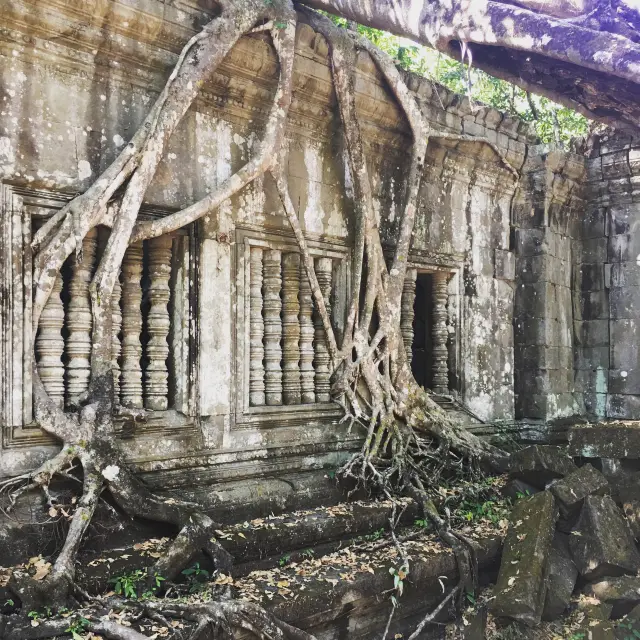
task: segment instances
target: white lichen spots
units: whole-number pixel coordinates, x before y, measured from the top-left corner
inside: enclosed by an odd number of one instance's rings
[[[628,372],[623,370],[620,374],[622,378],[627,378],[628,374]]]
[[[15,152],[9,137],[0,137],[0,164],[4,164],[13,165],[15,162]]]
[[[304,160],[307,173],[307,185],[308,189],[307,196],[307,202],[304,214],[304,219],[305,229],[312,232],[321,233],[323,230],[323,212],[321,200],[322,182],[322,158],[319,149],[311,144],[307,144],[304,149]]]
[[[104,102],[105,101],[107,100],[107,96],[105,94],[101,94],[100,96],[100,100]]]
[[[546,34],[545,35],[544,34],[540,40],[540,44],[543,46],[545,46],[547,45],[551,42],[552,38],[550,35]]]
[[[89,162],[85,160],[78,161],[78,177],[80,180],[84,180],[88,178],[92,175],[92,171],[91,166]]]
[[[117,477],[119,475],[120,469],[117,465],[109,465],[101,471],[102,476],[108,481],[114,481]]]
[[[177,159],[177,154],[172,152],[168,154],[168,158],[169,160],[173,160]]]
[[[612,53],[609,51],[599,51],[593,54],[593,61],[599,64],[609,64],[612,59]]]

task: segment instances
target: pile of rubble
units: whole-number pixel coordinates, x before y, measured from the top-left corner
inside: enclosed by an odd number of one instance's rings
[[[627,615],[640,619],[640,454],[640,426],[628,422],[594,426],[582,425],[570,429],[568,450],[559,447],[535,445],[513,454],[507,490],[516,500],[504,546],[499,575],[489,609],[495,618],[517,621],[531,627],[556,619],[566,613],[579,593],[597,606],[591,614],[589,637],[614,638],[614,626],[605,621]]]

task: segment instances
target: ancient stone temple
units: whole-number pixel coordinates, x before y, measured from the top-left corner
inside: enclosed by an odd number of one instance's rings
[[[559,418],[640,418],[640,357],[637,330],[640,314],[640,249],[635,231],[640,220],[640,142],[618,136],[591,142],[585,155],[542,147],[527,124],[453,94],[421,77],[408,79],[434,131],[473,137],[430,140],[402,304],[402,336],[417,381],[434,392],[446,409],[466,418],[473,429],[538,425],[541,436]],[[123,422],[119,430],[131,462],[155,487],[201,487],[218,481],[216,498],[235,504],[301,504],[327,488],[320,479],[359,445],[361,434],[341,423],[342,409],[330,399],[330,368],[325,336],[300,259],[298,248],[270,178],[258,179],[198,224],[128,247],[112,307],[113,366],[122,403],[147,410],[146,422]],[[183,44],[209,19],[206,2],[147,0],[71,1],[15,0],[4,4],[0,38],[0,350],[0,478],[24,472],[50,456],[58,446],[33,424],[31,371],[35,363],[47,392],[63,406],[88,387],[91,346],[90,281],[108,234],[100,227],[84,239],[82,251],[67,261],[40,321],[34,355],[28,347],[31,324],[31,237],[72,196],[87,189],[134,133],[164,84]],[[344,326],[353,240],[352,197],[324,39],[303,23],[297,27],[294,98],[287,126],[289,186],[337,332]],[[265,35],[245,36],[202,90],[174,136],[143,206],[143,217],[155,220],[204,196],[241,165],[261,136],[277,79],[277,61]],[[357,67],[357,106],[373,174],[379,225],[388,250],[394,246],[409,134],[397,107],[370,59],[362,54]],[[504,159],[521,175],[518,181]]]

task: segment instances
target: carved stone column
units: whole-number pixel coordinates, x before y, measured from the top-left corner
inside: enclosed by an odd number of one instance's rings
[[[299,319],[300,305],[298,298],[300,285],[300,256],[296,253],[286,253],[283,257],[282,263],[283,289],[283,359],[284,366],[283,379],[283,398],[286,405],[301,404],[300,346],[300,323]]]
[[[433,391],[438,394],[447,394],[449,385],[448,380],[448,352],[447,345],[448,335],[446,322],[447,318],[446,306],[448,297],[447,286],[449,274],[444,272],[434,272],[433,277],[433,308],[432,312],[433,324],[432,334],[433,346]]]
[[[262,288],[263,284],[263,248],[253,246],[250,250],[250,358],[249,401],[251,406],[261,406],[265,404],[265,390],[264,347],[263,343],[264,335],[264,322],[262,314],[263,306]]]
[[[316,402],[322,403],[330,401],[330,360],[327,345],[325,332],[321,317],[316,310],[314,314],[315,336],[315,361],[314,359]],[[332,260],[328,258],[319,258],[315,260],[316,274],[329,316],[331,316],[330,297],[332,286]]]
[[[149,276],[150,282],[149,289],[150,307],[147,319],[147,329],[149,336],[149,340],[146,346],[146,353],[148,360],[145,379],[145,408],[152,410],[166,410],[168,406],[168,376],[167,359],[169,355],[168,337],[170,328],[170,319],[168,309],[168,305],[170,298],[170,289],[169,282],[171,274],[172,239],[170,235],[163,235],[149,241]]]
[[[120,391],[122,404],[142,409],[142,374],[140,361],[142,353],[140,337],[142,329],[142,320],[141,307],[142,293],[141,282],[143,266],[143,250],[142,243],[137,243],[130,246],[125,253],[122,268],[122,367]]]
[[[400,327],[408,364],[411,368],[412,358],[412,348],[414,337],[413,325],[414,317],[414,307],[416,286],[417,270],[409,268],[406,272],[403,288],[401,303],[401,316]]]
[[[300,314],[300,364],[301,386],[301,400],[303,404],[315,403],[315,373],[313,364],[314,358],[314,348],[313,343],[315,331],[313,321],[313,303],[311,290],[304,264],[300,264],[300,287],[299,292]]]
[[[116,397],[119,393],[120,383],[120,371],[119,360],[121,353],[121,349],[120,334],[122,326],[122,315],[120,305],[122,293],[122,289],[119,278],[117,278],[113,289],[111,304],[112,328],[112,367]]]
[[[58,275],[49,298],[41,314],[39,322],[39,331],[35,346],[38,359],[37,368],[44,387],[51,399],[62,407],[64,402],[65,385],[64,380],[64,367],[62,361],[62,355],[64,351],[64,341],[62,334],[65,316],[63,304],[60,295],[62,288],[62,277]]]
[[[92,321],[89,287],[92,277],[97,245],[97,228],[89,231],[82,242],[82,250],[80,259],[72,255],[72,274],[69,286],[69,302],[67,312],[67,326],[69,333],[66,342],[66,352],[68,357],[66,397],[68,401],[87,390],[90,376],[91,339]]]
[[[281,341],[282,335],[281,310],[282,306],[281,299],[281,250],[267,250],[264,255],[263,276],[264,331],[265,365],[265,397],[267,405],[282,405],[282,377],[281,362],[282,356]]]

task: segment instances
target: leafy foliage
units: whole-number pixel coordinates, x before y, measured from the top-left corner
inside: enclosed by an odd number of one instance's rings
[[[562,146],[567,144],[574,138],[588,135],[590,123],[585,117],[544,97],[531,94],[516,86],[494,77],[479,69],[469,68],[460,62],[429,48],[373,28],[357,25],[358,32],[392,57],[398,66],[408,71],[427,77],[457,93],[467,95],[473,103],[480,103],[494,107],[504,113],[518,117],[525,121],[534,123],[537,134],[543,143],[555,143]],[[339,26],[347,27],[347,20],[334,16],[328,16]]]

